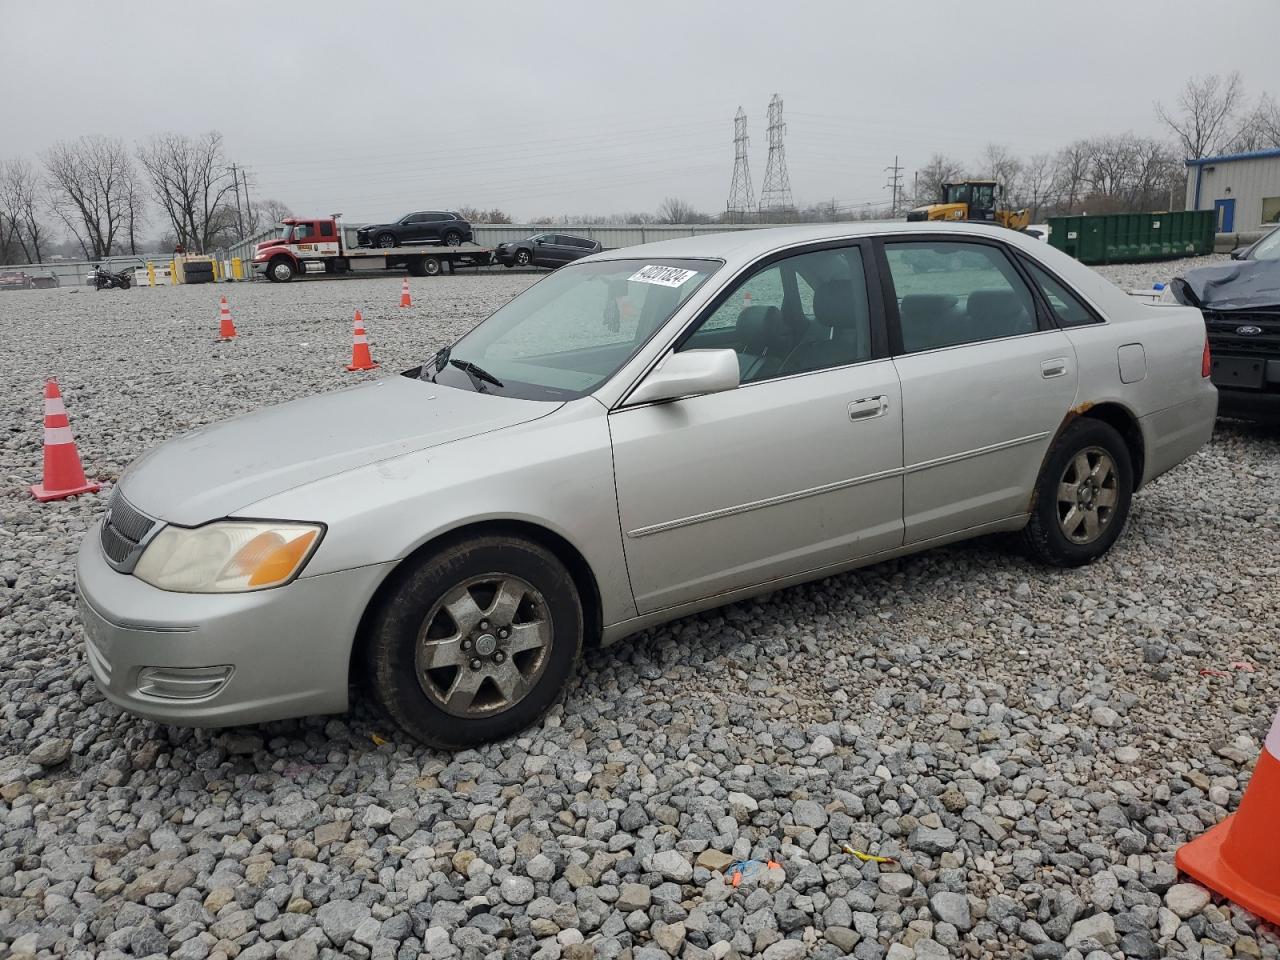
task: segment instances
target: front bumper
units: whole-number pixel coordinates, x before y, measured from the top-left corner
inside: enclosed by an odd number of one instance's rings
[[[347,710],[348,669],[352,643],[367,602],[393,563],[387,563],[300,579],[276,589],[236,594],[187,594],[160,590],[110,567],[100,550],[100,520],[82,541],[77,562],[77,583],[88,661],[99,689],[109,700],[132,713],[164,723],[216,727]]]
[[[1280,423],[1280,391],[1260,391],[1219,388],[1219,403],[1218,414],[1224,417]]]
[[[266,277],[269,260],[254,260],[251,265],[255,274]]]

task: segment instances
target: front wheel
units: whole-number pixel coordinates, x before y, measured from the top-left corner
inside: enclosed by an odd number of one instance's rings
[[[1107,553],[1122,531],[1130,508],[1134,483],[1132,461],[1124,440],[1113,427],[1099,420],[1083,417],[1072,422],[1056,439],[1046,458],[1037,486],[1030,520],[1023,533],[1024,542],[1033,557],[1053,566],[1071,567],[1087,564]]]
[[[278,258],[270,263],[267,271],[269,279],[273,282],[289,282],[293,277],[295,272],[293,266],[290,261],[285,258]]]
[[[121,288],[126,290],[130,289],[132,280],[127,276],[121,278],[120,283]]]
[[[391,248],[398,245],[395,236],[389,233],[381,233],[375,239],[374,246],[378,248]]]
[[[482,536],[452,545],[407,567],[399,576],[393,591],[373,617],[365,651],[368,673],[375,695],[394,720],[411,735],[432,747],[458,749],[508,737],[535,722],[557,699],[580,657],[584,628],[580,598],[572,577],[553,554],[532,541],[502,536]]]
[[[516,252],[515,261],[516,265],[523,267],[528,265],[531,260],[531,254],[529,250],[525,249],[521,249]]]

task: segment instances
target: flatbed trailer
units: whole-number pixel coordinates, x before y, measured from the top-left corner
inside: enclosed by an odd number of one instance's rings
[[[283,223],[284,230],[281,237],[258,244],[253,260],[254,271],[274,282],[288,282],[298,278],[405,270],[412,276],[433,276],[467,266],[478,267],[496,262],[494,249],[469,243],[455,245],[413,244],[384,248],[360,247],[350,242],[354,228],[345,228],[333,218],[305,219],[288,217]]]

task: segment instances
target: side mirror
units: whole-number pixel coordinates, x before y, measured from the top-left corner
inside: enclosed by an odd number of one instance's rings
[[[738,355],[731,349],[693,350],[671,353],[661,363],[638,387],[631,395],[628,402],[634,404],[677,399],[688,396],[721,392],[734,389],[740,385]]]
[[[1230,252],[1230,258],[1234,260],[1241,260],[1245,259],[1245,252],[1247,247],[1242,246],[1234,249]]]

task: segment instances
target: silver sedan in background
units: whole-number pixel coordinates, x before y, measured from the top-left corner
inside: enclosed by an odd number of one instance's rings
[[[1059,251],[1012,231],[978,225],[894,224],[808,226],[707,235],[598,254],[550,274],[433,358],[403,375],[262,410],[164,443],[132,464],[79,552],[78,575],[89,661],[102,692],[130,711],[166,722],[214,726],[346,710],[351,674],[363,674],[377,699],[406,731],[430,744],[451,749],[510,735],[533,722],[556,700],[586,644],[608,644],[652,625],[761,592],[989,532],[1019,531],[1032,558],[1066,568],[1102,557],[1122,532],[1134,491],[1194,453],[1210,436],[1217,405],[1201,313],[1185,306],[1141,304]]]

